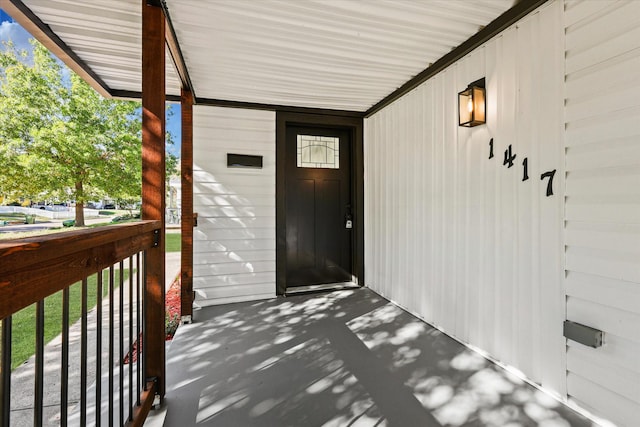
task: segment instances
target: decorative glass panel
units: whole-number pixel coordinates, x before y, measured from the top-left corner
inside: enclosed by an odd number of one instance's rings
[[[332,137],[305,135],[297,135],[297,166],[305,168],[318,168],[339,169],[339,137]]]

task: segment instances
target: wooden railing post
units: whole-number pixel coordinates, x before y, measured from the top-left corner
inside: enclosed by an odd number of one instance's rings
[[[144,296],[145,310],[143,359],[146,379],[156,378],[157,382],[157,392],[161,399],[164,397],[165,387],[165,249],[165,161],[165,17],[159,2],[142,0],[142,192],[142,219],[159,220],[162,224],[157,240],[158,245],[148,250],[146,254],[146,279]]]
[[[191,321],[193,306],[193,231],[194,223],[193,200],[193,93],[183,88],[181,95],[182,132],[181,151],[181,210],[182,214],[181,221],[181,311],[182,319],[187,322]]]

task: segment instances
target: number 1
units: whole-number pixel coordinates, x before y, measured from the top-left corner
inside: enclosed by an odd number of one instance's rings
[[[525,181],[529,179],[528,172],[528,158],[524,158],[523,163],[522,161],[523,169],[523,176],[522,181]]]

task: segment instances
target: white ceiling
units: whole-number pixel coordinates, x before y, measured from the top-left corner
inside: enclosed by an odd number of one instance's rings
[[[104,2],[85,0],[23,0],[24,4],[28,7],[64,41],[111,89],[141,92],[141,14],[142,6],[140,0],[111,0]],[[180,95],[180,81],[169,56],[167,53],[166,82],[167,94]]]
[[[467,39],[512,6],[516,0],[165,0],[191,78],[195,95],[199,98],[306,107],[364,111]],[[105,2],[90,0],[22,0],[44,22],[113,89],[140,92],[141,36],[141,0],[112,0]],[[169,60],[167,70],[167,94],[179,94],[179,80]]]

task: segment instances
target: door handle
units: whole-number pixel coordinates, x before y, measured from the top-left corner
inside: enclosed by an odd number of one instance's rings
[[[347,205],[347,212],[345,216],[345,229],[352,229],[353,227],[353,219],[351,211],[351,205]]]

